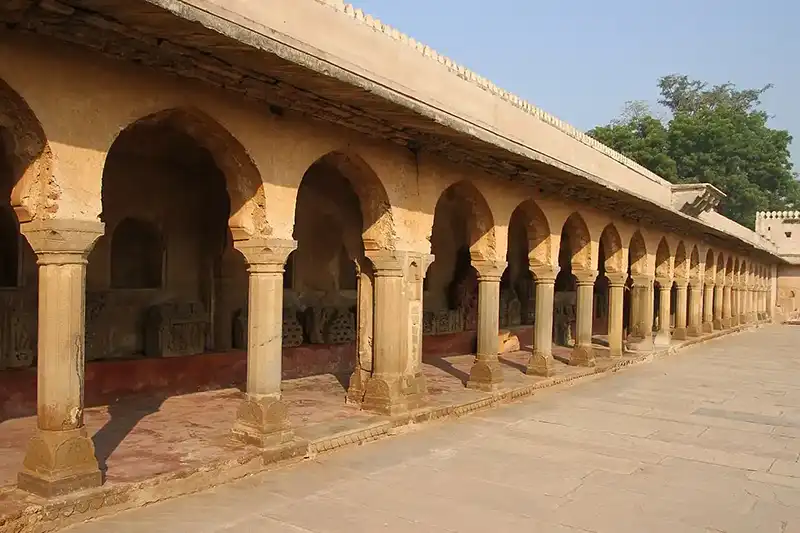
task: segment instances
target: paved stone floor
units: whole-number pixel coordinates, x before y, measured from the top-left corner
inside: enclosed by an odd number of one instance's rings
[[[203,493],[165,502],[68,529],[69,533],[193,532],[467,532],[508,531],[621,533],[698,532],[800,532],[800,327],[774,326],[739,334],[687,349],[679,354],[586,383],[542,392],[527,400],[456,420],[424,425],[391,438],[343,450],[273,472],[258,475]]]

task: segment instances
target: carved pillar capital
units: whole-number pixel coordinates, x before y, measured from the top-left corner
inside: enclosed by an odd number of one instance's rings
[[[686,290],[688,286],[689,280],[688,278],[684,278],[676,277],[674,281],[678,290]]]
[[[478,279],[481,281],[494,281],[499,282],[507,266],[507,262],[503,261],[481,260],[477,260],[473,259],[472,264],[478,274]]]
[[[297,241],[286,239],[276,239],[249,238],[234,241],[234,248],[239,251],[243,255],[249,266],[251,272],[278,273],[283,273],[284,266],[290,253],[296,249],[297,245]]]
[[[104,234],[105,225],[101,222],[89,220],[55,219],[41,220],[36,219],[20,225],[20,231],[26,238],[37,255],[40,264],[60,264],[85,263],[88,256],[97,240]]]
[[[576,270],[572,272],[576,279],[577,285],[593,285],[597,277],[598,272],[593,270]]]
[[[638,274],[630,276],[633,281],[633,287],[650,287],[653,282],[653,276],[645,274]]]
[[[605,275],[609,282],[609,286],[614,287],[621,287],[625,285],[628,279],[628,274],[624,272],[615,272],[611,273],[607,272]]]
[[[670,289],[671,289],[673,280],[672,279],[672,278],[668,276],[663,276],[665,277],[659,277],[655,278],[655,281],[659,283],[661,290]]]
[[[530,265],[528,270],[533,274],[535,283],[538,284],[554,283],[557,276],[560,270],[558,267],[554,267],[547,265]]]

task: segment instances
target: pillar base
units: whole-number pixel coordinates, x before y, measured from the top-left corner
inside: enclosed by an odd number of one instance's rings
[[[363,401],[366,388],[366,384],[369,379],[369,372],[366,371],[359,367],[356,367],[350,377],[346,397],[346,403],[356,404],[360,405]]]
[[[701,331],[704,333],[712,333],[713,331],[713,326],[712,322],[704,322],[701,326]]]
[[[722,320],[720,319],[714,319],[712,324],[713,328],[713,330],[721,330],[723,329]]]
[[[287,408],[284,402],[279,398],[270,396],[260,397],[248,396],[240,405],[237,412],[237,418],[232,430],[232,436],[243,443],[256,446],[260,448],[271,448],[283,445],[292,441],[294,435],[289,423]]]
[[[99,469],[92,440],[88,436],[85,427],[83,427],[75,430],[57,431],[38,430],[28,445],[22,471],[18,475],[18,488],[46,498],[56,497],[69,493],[102,485],[102,475]]]
[[[424,376],[421,372],[413,376],[397,377],[374,376],[367,381],[361,407],[361,409],[392,416],[400,414],[419,407],[424,403],[424,396],[426,392],[426,384]]]
[[[530,375],[546,377],[552,377],[555,373],[555,361],[552,355],[546,355],[535,353],[533,353],[530,359],[525,374]]]
[[[702,335],[702,326],[698,325],[687,326],[687,335],[690,337],[696,337]]]
[[[632,351],[636,351],[643,352],[652,351],[654,346],[652,337],[637,337],[629,337],[627,341],[627,349]]]
[[[672,334],[672,338],[676,340],[686,340],[688,337],[688,333],[686,328],[682,327],[676,327],[673,332]]]
[[[739,320],[738,316],[736,317],[731,317],[730,320],[729,318],[731,327],[735,327],[739,325]]]
[[[596,367],[596,360],[594,350],[590,344],[589,346],[583,345],[578,345],[573,348],[571,353],[569,362],[570,366]]]
[[[490,392],[497,389],[504,381],[502,369],[499,362],[496,357],[492,359],[482,359],[478,355],[470,371],[470,375],[467,384],[468,388]]]
[[[665,347],[669,347],[671,343],[671,335],[667,332],[659,332],[656,336],[654,340],[654,347],[664,348]]]
[[[721,322],[721,328],[724,329],[729,329],[731,326],[731,319],[729,318],[723,318]]]
[[[739,317],[739,324],[742,325],[746,324],[748,322],[748,318],[746,314],[741,314]]]

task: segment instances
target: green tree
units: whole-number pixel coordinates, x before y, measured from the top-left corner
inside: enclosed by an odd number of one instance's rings
[[[760,107],[760,96],[772,86],[741,90],[730,84],[711,86],[681,75],[670,75],[660,79],[658,84],[661,96],[659,102],[669,113],[668,119],[655,118],[646,106],[638,102],[628,102],[620,118],[590,131],[589,135],[631,158],[650,170],[673,182],[708,182],[724,191],[728,196],[721,209],[725,215],[748,227],[753,227],[756,211],[768,209],[791,209],[800,207],[800,187],[793,172],[789,149],[791,137],[787,131],[771,129],[767,124],[768,116]]]

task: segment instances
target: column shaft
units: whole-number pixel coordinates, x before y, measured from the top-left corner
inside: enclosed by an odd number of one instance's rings
[[[659,280],[660,291],[659,308],[659,329],[655,338],[655,345],[659,347],[669,347],[671,340],[670,330],[671,294],[672,279],[667,278]]]
[[[653,347],[653,314],[654,308],[653,278],[646,275],[635,275],[633,279],[633,284],[631,296],[631,332],[628,338],[628,348],[637,351],[651,351]]]
[[[552,356],[552,349],[554,298],[554,291],[555,271],[548,269],[531,267],[535,280],[536,298],[535,296],[534,339],[533,351],[527,369],[527,374],[547,377],[554,374],[554,360]]]
[[[705,283],[703,291],[703,311],[702,332],[707,333],[711,333],[713,330],[713,304],[714,286],[710,283]]]
[[[593,271],[577,271],[573,273],[577,281],[576,310],[576,335],[575,344],[570,359],[570,364],[578,366],[597,366],[592,345],[593,299],[593,289],[597,273]]]
[[[92,441],[88,436],[83,419],[84,402],[85,340],[85,281],[87,257],[96,240],[103,232],[103,224],[94,221],[49,220],[24,223],[20,228],[38,257],[39,277],[37,392],[37,432],[29,442],[22,468],[18,476],[18,488],[46,497],[52,497],[87,488],[99,486],[102,480]]]
[[[473,265],[478,272],[478,303],[477,348],[476,359],[471,369],[467,387],[488,391],[496,389],[503,382],[503,377],[498,358],[499,344],[499,316],[500,280],[506,265],[505,262],[474,261]]]
[[[696,336],[700,335],[702,331],[701,318],[702,303],[703,297],[702,282],[696,279],[692,281],[689,293],[688,319],[687,334],[690,336]]]
[[[293,433],[290,427],[286,405],[281,398],[282,362],[283,279],[285,262],[297,242],[288,240],[248,238],[236,241],[233,246],[246,258],[249,274],[248,313],[247,376],[245,397],[237,412],[237,417],[232,429],[233,437],[242,442],[264,448],[270,448],[290,443],[293,439]]]
[[[685,279],[678,281],[676,290],[675,329],[672,336],[677,340],[684,340],[688,338],[687,325],[687,283]]]
[[[624,351],[623,340],[623,311],[624,289],[625,282],[627,278],[627,274],[607,274],[609,282],[608,323],[608,332],[609,354],[612,358],[622,356]]]
[[[714,288],[713,311],[713,329],[718,330],[723,329],[722,324],[722,313],[724,294],[723,296],[724,291],[723,286],[718,282]]]
[[[731,318],[732,314],[731,309],[731,286],[728,284],[723,287],[723,298],[722,321],[722,327],[726,329],[731,328]]]

